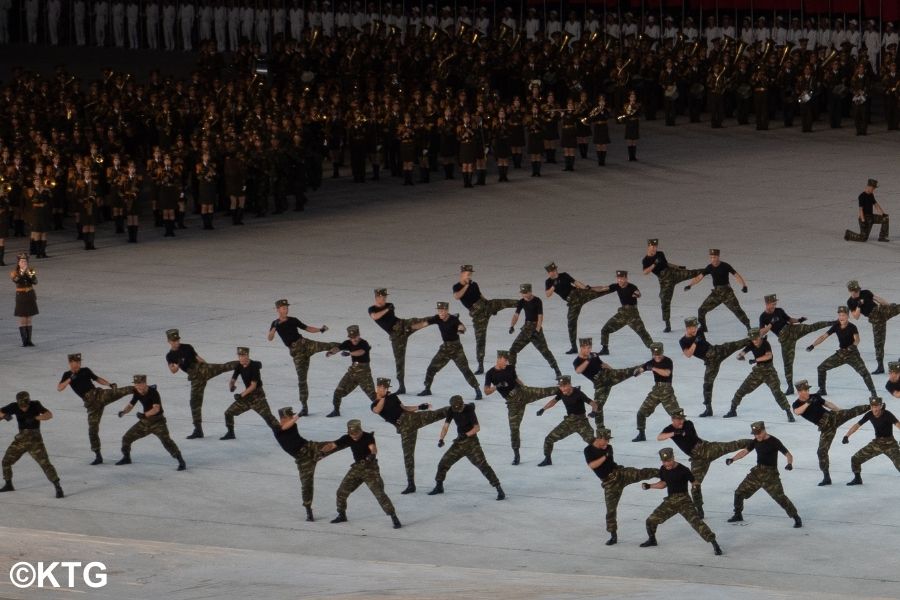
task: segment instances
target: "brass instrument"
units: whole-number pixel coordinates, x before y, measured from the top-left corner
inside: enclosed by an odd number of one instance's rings
[[[104,158],[101,154],[96,154],[94,157],[94,162],[98,165],[102,165],[104,162]]]
[[[572,38],[571,34],[565,32],[562,37],[560,44],[557,50],[557,52],[561,54],[565,51],[568,45]]]
[[[735,52],[735,55],[733,61],[735,62],[740,59],[746,49],[746,43],[742,41],[741,41],[738,46]]]
[[[580,121],[583,125],[588,126],[594,123],[594,119],[605,109],[605,106],[598,105],[593,109],[584,117],[581,118]]]
[[[519,32],[517,32],[515,37],[510,45],[510,51],[511,51],[515,50],[520,43],[522,38],[523,34],[520,30]]]
[[[833,60],[839,56],[839,53],[837,49],[832,49],[832,50],[822,63],[819,68],[824,70]]]
[[[700,41],[696,40],[692,45],[690,50],[689,50],[687,54],[689,58],[692,58],[696,53],[700,46]]]
[[[635,115],[638,111],[638,105],[627,104],[625,108],[625,112],[622,114],[616,117],[617,123],[621,124],[625,122],[629,118]]]
[[[308,47],[310,50],[315,47],[318,41],[321,36],[321,27],[317,27],[312,30]]]
[[[55,178],[49,177],[45,177],[42,182],[44,187],[51,188],[49,189],[54,189],[57,185]]]
[[[782,54],[779,60],[778,66],[781,70],[785,61],[790,54],[792,48],[794,44],[791,42],[787,42],[782,50]]]
[[[728,53],[728,48],[735,43],[735,38],[731,37],[732,36],[722,35],[723,44],[721,50],[723,55]]]
[[[774,48],[774,42],[771,38],[766,40],[761,56],[758,62],[761,64],[765,64],[767,60],[769,55]]]
[[[457,33],[458,38],[470,45],[475,45],[480,37],[480,33],[471,26],[464,22],[459,24],[459,29]]]
[[[4,194],[8,194],[12,192],[13,187],[12,183],[11,183],[7,181],[0,184],[0,189]]]
[[[446,78],[447,74],[445,70],[446,64],[448,62],[456,57],[456,52],[452,52],[438,63],[437,67],[437,71],[441,76],[441,78]]]
[[[513,29],[504,23],[501,23],[497,35],[497,41],[503,41],[507,37],[513,35]]]
[[[625,70],[629,67],[632,62],[632,58],[630,56],[623,64],[622,66],[617,69],[616,78],[617,79],[619,79],[622,75]]]

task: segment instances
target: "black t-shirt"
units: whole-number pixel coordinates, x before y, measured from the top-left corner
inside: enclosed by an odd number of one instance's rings
[[[465,308],[471,309],[477,301],[479,301],[482,297],[479,286],[476,281],[470,281],[465,293],[459,299]],[[456,294],[465,287],[459,282],[453,285],[452,291]]]
[[[279,444],[286,453],[293,456],[308,444],[308,441],[299,434],[298,426],[295,422],[291,427],[286,430],[282,430],[280,424],[272,426],[274,436]]]
[[[597,448],[591,444],[585,446],[584,453],[585,459],[588,464],[606,455],[606,459],[599,467],[592,469],[598,477],[602,480],[606,479],[613,470],[618,466],[614,461],[613,447],[609,445],[604,449]]]
[[[900,380],[896,383],[890,381],[886,381],[885,388],[893,397],[894,392],[900,391]]]
[[[864,216],[873,216],[873,208],[876,202],[874,194],[863,192],[858,196],[858,205],[862,210]]]
[[[443,320],[437,315],[427,318],[426,321],[429,325],[438,325],[443,342],[450,342],[459,341],[459,327],[461,322],[457,315],[450,314],[446,320]]]
[[[293,316],[289,316],[282,322],[276,319],[272,322],[271,327],[275,329],[285,346],[290,347],[297,341],[302,338],[300,331],[306,329],[307,325]]]
[[[402,404],[398,396],[392,393],[387,395],[384,400],[383,406],[380,415],[384,420],[394,425],[396,425],[398,421],[404,412]],[[377,399],[371,403],[372,410],[378,403]]]
[[[494,386],[503,398],[508,398],[511,392],[518,386],[516,369],[511,365],[507,365],[504,369],[500,370],[495,367],[490,368],[485,375],[484,383],[485,387]]]
[[[571,393],[567,396],[560,391],[555,395],[555,400],[562,401],[566,409],[568,415],[586,415],[585,405],[590,404],[591,399],[578,388],[573,388]]]
[[[673,361],[668,357],[663,356],[659,362],[653,359],[643,364],[642,367],[646,372],[654,368],[668,370],[670,371],[669,375],[665,377],[653,370],[654,382],[657,383],[672,383],[674,373],[673,366]]]
[[[92,382],[98,380],[98,376],[89,368],[80,368],[76,374],[71,371],[64,372],[59,383],[70,381],[70,386],[75,393],[83,399],[86,393],[95,388]]]
[[[875,417],[871,410],[864,414],[862,418],[857,422],[860,426],[867,422],[871,422],[875,431],[875,437],[880,438],[894,438],[893,431],[893,426],[899,419],[889,411],[884,409],[880,417]]]
[[[696,341],[696,345],[693,356],[700,359],[704,359],[711,346],[705,339],[704,335],[700,331],[692,338],[684,335],[679,341],[680,346],[684,351],[691,346]]]
[[[839,342],[839,349],[845,349],[854,346],[854,338],[858,333],[857,327],[852,323],[848,322],[844,328],[840,328],[840,321],[835,321],[827,331],[827,334],[836,334]]]
[[[566,272],[558,274],[557,278],[547,278],[545,282],[545,289],[548,290],[554,287],[554,293],[560,296],[563,300],[567,300],[569,295],[575,287],[575,279],[571,275]]]
[[[366,364],[370,363],[370,353],[371,347],[367,341],[361,338],[357,344],[352,343],[349,339],[342,342],[339,346],[340,350],[344,351],[353,352],[360,350],[365,350],[364,354],[360,356],[351,356],[352,360],[352,363],[361,363]]]
[[[592,351],[587,359],[582,358],[578,355],[573,361],[573,365],[576,369],[586,362],[588,363],[587,367],[580,374],[593,381],[596,375],[602,371],[604,363],[597,354]]]
[[[257,384],[256,392],[262,391],[262,386],[263,384],[260,371],[262,367],[261,361],[250,361],[246,368],[239,364],[235,369],[232,376],[232,379],[236,379],[240,376],[244,384],[245,388],[250,386],[251,383],[255,381]]]
[[[469,432],[478,422],[475,410],[475,405],[472,403],[467,403],[462,412],[457,412],[451,409],[448,414],[445,420],[446,423],[455,422],[457,429],[458,435],[462,436]]]
[[[163,409],[161,405],[161,399],[159,394],[155,385],[152,386],[149,386],[147,393],[145,395],[141,395],[135,392],[132,397],[130,403],[133,406],[140,402],[145,413],[151,409],[156,404],[160,405],[160,409],[156,416],[163,416]]]
[[[176,364],[183,371],[187,371],[194,366],[197,361],[197,354],[192,345],[181,343],[177,350],[170,350],[166,355],[167,364]]]
[[[694,481],[694,477],[690,469],[679,463],[677,463],[671,470],[664,467],[660,467],[658,477],[666,483],[667,491],[669,496],[688,493],[688,487],[690,483]]]
[[[19,430],[40,430],[40,422],[36,417],[49,411],[38,401],[29,401],[28,407],[23,411],[16,402],[8,404],[0,409],[5,415],[12,415],[17,419]]]
[[[811,394],[808,401],[808,406],[801,416],[810,422],[817,425],[823,416],[830,411],[824,404],[825,400],[817,394]],[[792,406],[794,409],[798,408],[804,404],[804,402],[798,399],[793,402]]]
[[[758,441],[754,438],[750,439],[746,447],[748,452],[756,450],[757,456],[757,465],[777,467],[777,460],[779,451],[786,455],[787,449],[779,439],[771,435],[763,441]]]
[[[516,314],[519,314],[524,308],[526,322],[537,322],[539,316],[543,315],[542,300],[534,295],[529,301],[522,298],[518,301],[516,308]]]
[[[712,275],[712,281],[714,286],[723,286],[730,285],[729,275],[736,274],[736,271],[727,262],[720,262],[716,267],[709,263],[703,271],[704,275]]]
[[[771,345],[766,339],[762,339],[760,344],[757,346],[751,342],[744,347],[742,351],[745,353],[752,353],[754,357],[757,361],[766,354],[772,351]],[[772,359],[771,358],[764,363],[757,362],[757,364],[770,364]]]
[[[375,443],[374,432],[363,432],[359,440],[355,440],[348,434],[343,435],[334,442],[338,450],[344,449],[350,447],[354,458],[354,462],[359,462],[364,460],[372,454],[369,446]]]
[[[790,317],[787,314],[782,308],[776,307],[771,314],[764,312],[760,314],[759,321],[759,327],[762,328],[771,324],[771,332],[777,336],[783,328],[789,324]]]
[[[862,315],[868,317],[876,306],[874,295],[870,290],[861,290],[858,298],[849,297],[847,301],[847,305],[850,310],[855,311],[858,307]]]
[[[645,269],[652,265],[653,265],[652,273],[658,276],[664,272],[668,267],[668,261],[663,251],[657,251],[654,256],[647,256],[646,254],[642,260],[642,268]]]
[[[394,312],[395,308],[392,303],[386,303],[384,306],[380,307],[373,305],[369,307],[368,312],[370,315],[387,310],[380,318],[375,320],[376,324],[380,326],[385,331],[390,334],[394,325],[399,321]]]
[[[663,429],[661,433],[672,433],[676,434],[671,439],[686,455],[690,456],[695,446],[702,441],[697,434],[694,424],[689,420],[685,420],[682,429],[678,430],[671,424]]]
[[[629,283],[624,286],[620,286],[618,283],[614,283],[609,286],[609,291],[617,293],[622,306],[637,306],[637,298],[633,295],[639,290],[634,284]]]

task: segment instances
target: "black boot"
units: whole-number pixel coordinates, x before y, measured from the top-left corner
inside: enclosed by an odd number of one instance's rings
[[[34,256],[36,256],[38,252],[37,249],[37,244],[38,240],[33,239],[29,239],[29,255]]]
[[[76,236],[76,240],[79,241],[84,239],[83,229],[83,225],[80,223],[76,223],[76,230],[77,234]]]
[[[434,495],[443,494],[444,490],[442,482],[438,481],[440,482],[436,482],[436,484],[434,488],[427,494],[429,495]]]
[[[416,396],[423,397],[424,397],[432,395],[432,393],[430,389],[430,384],[426,385],[422,392],[421,392]]]
[[[498,166],[499,177],[498,182],[509,182],[507,175],[508,171],[508,166]]]
[[[333,170],[332,179],[336,179],[340,177],[339,169],[339,165],[335,164],[333,166]]]
[[[84,250],[90,250],[91,248],[90,237],[90,233],[84,232],[82,238],[83,240]]]
[[[164,224],[165,226],[165,230],[164,237],[175,237],[174,228],[175,230],[175,220],[165,220]]]
[[[39,243],[39,252],[38,257],[41,258],[49,258],[46,252],[47,246],[47,240],[41,240]]]
[[[60,231],[64,229],[63,225],[64,215],[61,213],[53,213],[53,227],[54,231]]]
[[[15,489],[12,483],[11,479],[7,479],[6,481],[5,479],[5,484],[1,489],[0,487],[0,492],[4,492],[15,491]]]
[[[6,266],[6,263],[4,262],[5,246],[0,246],[0,266]],[[1,225],[0,225],[1,228],[3,226]]]
[[[28,347],[33,347],[34,345],[32,341],[32,332],[33,326],[25,326],[25,337],[26,337],[24,345]]]
[[[514,465],[519,465],[520,463],[520,457],[519,450],[514,448],[513,453],[514,451],[514,456],[513,460],[511,464]]]
[[[582,159],[586,159],[588,155],[588,144],[583,143],[578,145],[580,153],[580,155]]]
[[[792,409],[785,409],[786,414],[787,416],[788,422],[792,423],[795,422],[795,418],[791,410]]]
[[[666,333],[670,333],[671,331],[671,325],[669,321],[667,319],[665,322],[665,327],[664,332]]]
[[[733,405],[730,410],[724,415],[723,414],[723,418],[733,418],[737,416],[736,409]]]
[[[632,162],[637,161],[636,154],[636,146],[628,146],[628,153],[629,159],[628,157],[629,162]]]
[[[125,232],[124,225],[125,220],[124,216],[119,215],[114,217],[115,223],[115,233],[120,234]]]
[[[521,169],[522,163],[522,155],[520,154],[513,154],[512,157],[513,161],[513,165],[515,169]]]
[[[20,219],[16,219],[14,222],[14,237],[25,237],[25,224],[24,220]]]
[[[861,473],[855,473],[853,479],[845,485],[851,486],[862,485],[863,483],[862,479],[861,478]]]
[[[639,547],[651,547],[656,546],[658,545],[654,534],[650,534],[647,540],[639,545],[641,546]]]
[[[229,426],[228,425],[226,434],[221,437],[220,436],[220,440],[230,440],[235,439],[235,436],[233,426]]]
[[[447,165],[446,169],[448,174],[447,179],[454,179],[454,172],[455,168],[454,164],[450,163],[452,164]]]
[[[402,395],[406,394],[406,391],[405,384],[402,380],[398,379],[399,386],[395,394]]]
[[[380,179],[380,164],[373,164],[372,167],[373,171],[372,180],[375,181],[379,181]]]
[[[637,436],[631,441],[633,442],[641,442],[646,441],[645,430],[639,428]]]
[[[52,483],[54,483],[55,491],[55,497],[59,499],[66,497],[62,489],[59,480],[56,481]]]
[[[475,375],[479,375],[484,373],[483,362],[479,360],[477,369],[474,373]]]
[[[793,395],[795,392],[794,388],[792,384],[789,384],[784,393],[786,396]]]
[[[301,212],[305,210],[305,206],[308,200],[304,192],[299,192],[295,197],[295,205],[294,212]]]
[[[722,550],[718,543],[714,539],[711,543],[713,547],[714,553],[717,557],[723,554]]]
[[[602,344],[601,347],[600,352],[599,350],[598,355],[609,355],[609,350],[607,344]]]
[[[471,188],[473,187],[472,182],[472,174],[467,172],[463,173],[464,188]]]
[[[154,221],[154,227],[164,227],[164,222],[162,212],[159,208],[153,211]]]
[[[538,467],[551,466],[552,464],[552,460],[550,455],[545,455],[545,458],[537,465]]]
[[[177,470],[178,471],[182,471],[186,470],[186,464],[182,456],[180,454],[175,457],[178,463]]]
[[[430,170],[426,167],[420,167],[420,183],[430,183]]]
[[[392,521],[393,527],[394,529],[398,529],[402,527],[402,525],[398,518],[395,514],[391,514],[390,517]]]
[[[606,162],[607,151],[603,150],[605,151],[599,151],[598,154],[598,165],[601,166],[605,166]]]
[[[496,501],[501,501],[505,499],[506,497],[505,493],[501,486],[499,484],[496,486],[497,494]]]
[[[802,520],[799,515],[795,515],[794,517],[793,515],[794,524],[793,528],[802,528]]]
[[[185,216],[185,212],[181,211],[176,211],[176,218],[175,222],[178,229],[185,229],[187,228],[184,222]]]
[[[241,207],[237,209],[236,210],[236,217],[237,219],[235,224],[241,226],[245,225],[244,224],[243,220],[244,214],[244,209],[245,208]]]
[[[613,531],[610,535],[610,537],[605,544],[605,545],[609,546],[614,545],[617,543],[617,533]]]
[[[130,225],[127,227],[128,231],[128,243],[137,243],[137,238],[138,226]]]
[[[114,464],[118,465],[127,465],[132,463],[130,456],[130,451],[123,449],[122,453],[123,455],[121,459]]]
[[[410,479],[409,478],[407,487],[401,493],[402,495],[411,494],[416,492],[416,486],[414,482],[414,480]]]
[[[194,423],[194,430],[190,435],[185,438],[187,439],[202,439],[204,436],[201,423],[197,422],[198,423]]]
[[[538,166],[540,163],[536,161],[532,161],[531,163],[532,167],[532,172],[531,177],[535,177],[539,176],[539,168]]]
[[[99,465],[103,463],[103,459],[100,451],[96,451],[95,454],[95,459],[89,465],[94,466]]]
[[[478,170],[477,173],[477,182],[476,184],[480,186],[485,186],[486,184],[486,170]]]
[[[823,473],[823,477],[822,481],[817,485],[820,486],[824,486],[831,485],[832,481],[830,477],[830,474],[828,470],[824,470]]]
[[[28,341],[27,336],[27,330],[26,326],[20,326],[19,329],[21,339],[22,343],[22,346],[25,347],[28,345],[27,342]]]
[[[555,164],[557,163],[556,158],[556,150],[554,149],[549,149],[551,150],[547,150],[547,162],[551,164]]]
[[[713,416],[713,411],[710,403],[705,405],[705,410],[698,416],[702,418],[705,417],[709,417]]]
[[[331,520],[331,523],[339,523],[346,522],[347,520],[346,513],[343,511],[339,511],[337,515],[334,519]]]
[[[877,363],[877,368],[870,373],[872,374],[884,374],[885,370],[884,372],[883,360],[878,360]]]
[[[306,513],[306,521],[309,522],[313,522],[314,518],[312,510],[310,506],[306,506],[308,507],[305,507]]]
[[[732,516],[726,521],[730,523],[738,522],[742,522],[743,520],[742,516],[742,512],[736,510]]]
[[[335,405],[332,411],[326,415],[326,418],[340,417],[340,412],[338,407],[339,406]]]
[[[575,158],[571,156],[565,156],[565,165],[564,170],[567,171],[574,171],[574,162]]]

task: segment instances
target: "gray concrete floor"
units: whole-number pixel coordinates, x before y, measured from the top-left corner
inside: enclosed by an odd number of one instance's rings
[[[136,247],[104,231],[95,252],[83,252],[71,238],[51,237],[49,260],[38,262],[40,315],[35,319],[35,349],[19,349],[10,290],[0,325],[0,398],[9,401],[24,388],[56,414],[42,431],[68,497],[59,501],[35,464],[27,457],[15,466],[17,492],[0,496],[5,529],[0,536],[0,567],[21,561],[102,559],[109,567],[109,585],[101,590],[75,588],[95,598],[334,598],[441,597],[486,598],[670,597],[681,592],[700,598],[787,597],[897,597],[897,472],[883,456],[864,465],[865,486],[848,489],[850,455],[873,437],[869,426],[831,450],[834,487],[817,488],[816,429],[804,421],[789,425],[765,388],[746,397],[736,419],[720,419],[749,367],[732,359],[724,364],[715,389],[715,418],[694,420],[702,437],[716,441],[748,436],[750,423],[762,418],[795,455],[796,469],[782,478],[805,523],[800,531],[763,492],[748,500],[743,525],[728,525],[733,490],[749,470],[753,456],[730,467],[716,462],[704,485],[707,519],[726,552],[719,558],[678,517],[659,528],[659,548],[643,549],[644,520],[664,495],[629,487],[619,507],[619,545],[607,548],[601,483],[585,467],[577,437],[558,443],[551,468],[537,469],[543,438],[561,417],[560,406],[538,419],[530,409],[523,424],[523,465],[511,467],[505,405],[495,396],[478,403],[482,444],[509,497],[500,504],[480,474],[464,461],[451,470],[443,497],[426,497],[439,456],[437,424],[420,432],[417,456],[418,494],[400,496],[405,483],[398,435],[370,412],[361,391],[345,399],[342,419],[324,419],[347,359],[314,357],[310,377],[312,413],[300,429],[311,440],[335,439],[353,417],[377,434],[382,474],[404,528],[396,532],[366,489],[351,496],[347,524],[332,525],[334,491],[352,459],[346,452],[324,460],[316,471],[315,523],[304,523],[295,466],[256,415],[238,417],[236,441],[221,442],[223,408],[230,402],[225,377],[211,381],[205,398],[206,440],[183,440],[191,430],[186,379],[167,373],[165,329],[176,326],[209,362],[226,361],[243,344],[264,364],[263,376],[271,408],[297,404],[295,375],[285,347],[265,340],[275,298],[288,297],[295,316],[333,329],[314,338],[340,340],[345,326],[357,323],[374,348],[373,372],[394,376],[388,338],[366,317],[373,287],[388,286],[401,317],[433,314],[435,300],[450,300],[459,264],[471,262],[488,297],[515,297],[519,282],[541,283],[549,259],[589,284],[612,283],[615,269],[628,269],[643,292],[642,313],[649,330],[675,360],[675,392],[690,417],[701,411],[702,364],[677,353],[681,319],[696,312],[710,285],[674,294],[672,334],[662,334],[655,279],[638,275],[647,237],[658,237],[671,261],[704,266],[711,246],[748,279],[750,292],[738,296],[753,321],[762,309],[762,296],[776,292],[789,315],[828,319],[846,299],[845,282],[852,277],[891,301],[900,299],[899,243],[843,243],[843,229],[855,225],[856,197],[869,176],[882,182],[877,196],[889,213],[898,205],[897,136],[880,132],[858,139],[849,131],[755,131],[684,126],[674,130],[644,125],[638,163],[627,163],[619,129],[605,169],[580,160],[573,175],[548,166],[539,182],[516,170],[511,183],[464,191],[460,180],[404,189],[396,179],[362,185],[328,180],[306,213],[233,227],[220,218],[216,232],[201,232],[197,221],[172,241],[146,226]],[[172,434],[189,464],[183,474],[153,438],[135,444],[132,467],[117,467],[119,440],[134,418],[116,419],[117,404],[109,407],[101,427],[106,464],[91,468],[84,409],[72,392],[54,392],[70,351],[101,376],[124,385],[137,372],[159,386]],[[633,444],[635,410],[653,384],[647,375],[616,386],[606,407],[618,463],[655,467],[659,442]],[[410,339],[407,386],[415,394],[440,338],[431,327]],[[864,402],[868,395],[857,374],[846,366],[829,374],[829,399],[844,407]],[[571,373],[562,301],[545,300],[548,339],[564,370]],[[647,359],[649,354],[630,330],[613,335],[609,363],[625,367]],[[586,305],[579,332],[596,338],[617,304],[610,296]],[[520,376],[529,385],[552,385],[553,373],[534,349],[520,355]],[[722,307],[709,316],[712,342],[741,337],[741,324]],[[452,364],[437,376],[432,403],[468,390]],[[831,339],[811,354],[799,351],[794,373],[814,381],[815,367],[837,347]],[[510,345],[507,310],[491,322],[487,353]],[[65,591],[18,590],[2,575],[0,598],[62,597]],[[860,321],[863,358],[873,367],[871,327]],[[896,322],[889,325],[888,358],[900,354]],[[647,423],[651,438],[669,422],[661,409]],[[15,425],[2,424],[0,442],[10,443]],[[474,363],[474,340],[467,334],[463,344]],[[9,239],[7,257],[20,248]]]

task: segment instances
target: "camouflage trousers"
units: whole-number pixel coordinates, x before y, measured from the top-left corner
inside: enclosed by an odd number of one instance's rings
[[[478,388],[478,383],[468,364],[468,363],[461,341],[443,342],[431,361],[426,371],[425,379],[424,383],[426,388],[430,388],[436,374],[442,369],[452,360],[463,375],[470,387]]]
[[[863,414],[869,410],[869,405],[864,404],[847,409],[831,412],[827,412],[820,420],[818,424],[818,428],[820,432],[820,437],[817,454],[821,471],[829,471],[829,451],[839,426],[845,423],[851,419]]]
[[[321,448],[321,443],[310,441],[293,456],[298,470],[301,486],[302,505],[308,508],[312,506],[314,491],[314,475],[318,460],[322,459]]]
[[[585,304],[606,294],[589,289],[585,289],[573,288],[570,293],[567,299],[567,318],[568,332],[571,348],[577,349],[577,323],[582,309]]]
[[[895,439],[891,437],[886,437],[882,438],[875,438],[868,444],[855,453],[851,458],[851,468],[853,473],[857,474],[861,473],[862,465],[864,462],[883,454],[891,460],[897,470],[900,471],[900,447]]]
[[[746,314],[741,307],[731,285],[714,287],[698,309],[698,319],[702,327],[706,330],[706,314],[720,305],[724,304],[741,322],[748,330],[750,327],[750,322]]]
[[[537,332],[535,323],[526,321],[520,330],[509,350],[509,364],[515,366],[518,353],[522,350],[530,343],[538,350],[555,372],[559,373],[559,368],[556,360],[552,353],[549,349],[544,335],[543,330]]]
[[[50,462],[40,431],[36,430],[23,430],[18,433],[6,451],[2,459],[2,471],[3,479],[8,481],[12,479],[12,466],[26,453],[30,454],[42,469],[45,475],[51,482],[56,483],[59,479],[56,470]]]
[[[620,369],[603,369],[596,374],[593,380],[594,390],[594,399],[597,404],[595,423],[598,429],[604,425],[604,407],[613,387],[618,384],[632,377],[637,366]]]
[[[99,434],[99,427],[103,412],[106,406],[126,396],[134,393],[134,386],[126,386],[113,389],[95,388],[87,392],[83,400],[84,405],[87,411],[88,425],[88,432],[91,449],[95,453],[101,451],[101,444]]]
[[[880,224],[881,226],[879,237],[880,240],[887,240],[889,235],[889,215],[873,215],[864,219],[859,221],[859,234],[850,230],[845,230],[844,240],[851,241],[863,242],[867,241],[875,224]]]
[[[485,356],[487,333],[490,318],[496,315],[502,310],[516,307],[518,300],[514,299],[494,299],[490,300],[482,298],[469,310],[469,314],[472,320],[476,343],[476,358],[479,365],[483,364]]]
[[[617,533],[617,507],[625,487],[631,484],[657,477],[659,469],[653,468],[639,468],[618,466],[602,483],[606,507],[606,528],[609,533]]]
[[[689,495],[685,493],[677,493],[666,497],[663,501],[651,514],[646,521],[647,533],[654,537],[658,526],[677,514],[681,515],[703,540],[710,543],[716,540],[715,535],[706,523],[702,520]]]
[[[122,439],[122,451],[124,455],[130,453],[131,447],[134,442],[151,434],[156,436],[170,455],[176,459],[180,457],[180,450],[170,436],[165,417],[153,417],[140,419],[125,433]]]
[[[401,444],[407,481],[414,482],[415,460],[415,449],[417,441],[418,430],[437,421],[445,420],[449,411],[449,406],[436,410],[405,412],[401,415],[395,427],[401,438]]]
[[[680,266],[669,264],[667,269],[658,275],[659,285],[659,295],[663,321],[667,323],[670,321],[671,303],[675,288],[681,282],[692,279],[703,272],[704,269],[690,269]]]
[[[261,416],[268,425],[275,427],[280,426],[278,421],[272,414],[265,395],[263,392],[259,391],[236,400],[226,409],[224,414],[226,427],[233,430],[234,424],[234,417],[238,416],[250,410],[254,411]]]
[[[520,447],[520,426],[525,414],[525,410],[528,404],[556,393],[559,388],[555,386],[539,388],[526,386],[519,386],[510,393],[510,397],[506,399],[510,432],[511,448],[518,451]]]
[[[832,321],[818,321],[818,322],[799,324],[789,324],[784,327],[779,334],[778,338],[781,348],[785,377],[788,386],[792,386],[794,381],[793,372],[793,367],[796,345],[799,339],[809,334],[831,325]]]
[[[761,488],[765,490],[786,512],[788,516],[793,518],[798,514],[794,505],[785,495],[777,467],[755,465],[734,492],[734,510],[738,513],[743,512],[744,500],[750,498]]]
[[[341,379],[333,394],[333,404],[336,409],[340,408],[342,399],[354,391],[357,387],[361,388],[371,401],[375,401],[375,392],[374,383],[369,363],[352,363]]]
[[[447,473],[452,466],[463,457],[467,458],[485,477],[494,488],[500,485],[499,480],[487,461],[477,436],[471,436],[460,440],[455,440],[439,461],[435,480],[439,483],[444,481]]]
[[[732,410],[736,410],[745,396],[764,384],[769,387],[777,403],[782,410],[789,410],[790,406],[785,395],[780,387],[780,383],[777,372],[769,360],[768,362],[762,364],[756,363],[744,381],[739,387],[734,396],[731,403]]]
[[[417,331],[411,327],[423,320],[419,318],[411,318],[409,319],[401,319],[396,322],[389,336],[391,343],[395,361],[396,375],[400,384],[403,385],[405,381],[405,360],[407,343],[410,336]]]
[[[880,364],[884,359],[884,348],[887,331],[887,321],[900,313],[900,304],[895,303],[884,305],[878,305],[873,309],[868,318],[873,330],[873,335],[876,359]]]
[[[375,497],[385,514],[390,515],[396,514],[394,507],[384,490],[384,483],[379,470],[377,460],[366,461],[364,460],[353,464],[342,480],[337,490],[336,496],[337,512],[346,512],[348,497],[361,485],[365,483]]]
[[[713,442],[701,441],[694,448],[690,456],[690,466],[694,479],[691,490],[691,494],[694,505],[698,511],[703,511],[702,483],[713,461],[727,454],[741,450],[750,442],[749,438],[727,442]]]
[[[714,382],[719,372],[722,363],[727,358],[745,346],[749,340],[743,339],[712,346],[708,350],[704,359],[705,369],[703,381],[703,388],[704,404],[708,406],[712,406],[712,399]]]
[[[555,443],[577,433],[583,440],[586,444],[590,444],[594,438],[594,433],[586,416],[584,415],[567,415],[563,419],[555,428],[551,430],[545,438],[543,447],[544,455],[548,457],[552,454],[553,448]]]
[[[290,351],[298,377],[299,399],[303,407],[308,409],[308,399],[309,395],[308,380],[308,373],[311,357],[316,354],[322,352],[326,352],[340,344],[337,342],[324,342],[301,338],[290,347]]]
[[[190,393],[190,405],[192,420],[195,425],[202,423],[202,406],[204,399],[205,388],[209,380],[223,373],[234,370],[239,365],[239,361],[231,361],[221,364],[205,363],[197,362],[187,373],[191,388]]]
[[[653,341],[650,335],[647,331],[641,318],[637,306],[621,306],[617,311],[603,326],[601,332],[601,344],[606,347],[609,342],[609,336],[626,326],[630,327],[640,338],[645,346],[649,348]]]
[[[850,346],[850,347],[838,350],[817,366],[818,376],[818,384],[820,389],[826,387],[827,371],[846,364],[852,367],[863,379],[868,389],[872,396],[876,396],[877,394],[873,381],[869,372],[862,359],[856,346]]]
[[[680,408],[671,383],[660,382],[655,384],[639,408],[636,417],[637,429],[643,431],[646,426],[646,419],[653,414],[658,405],[662,405],[669,415],[679,410]]]

